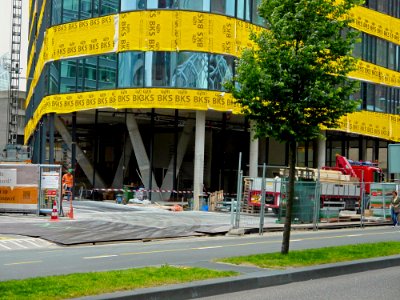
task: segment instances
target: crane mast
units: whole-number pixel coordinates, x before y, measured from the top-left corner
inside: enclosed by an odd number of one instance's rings
[[[22,10],[22,0],[12,0],[12,25],[11,48],[10,75],[9,97],[8,118],[8,144],[15,145],[17,144],[18,126],[18,110],[19,92],[20,70],[21,36]]]

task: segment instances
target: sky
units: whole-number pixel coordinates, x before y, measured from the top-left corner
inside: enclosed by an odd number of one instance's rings
[[[12,8],[13,0],[0,0],[0,56],[11,51],[11,38],[12,16]],[[22,14],[22,18],[21,57],[21,64],[22,69],[21,73],[20,90],[26,90],[25,86],[26,68],[27,55],[28,39],[27,35],[29,20],[28,12],[29,0],[22,0],[23,8]]]

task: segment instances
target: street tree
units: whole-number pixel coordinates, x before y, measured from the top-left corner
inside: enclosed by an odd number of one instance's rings
[[[350,98],[355,91],[357,82],[348,79],[347,75],[356,68],[357,60],[351,56],[352,50],[359,37],[358,31],[349,29],[349,9],[360,4],[360,0],[263,0],[258,8],[260,16],[265,20],[266,29],[258,33],[251,33],[250,39],[255,43],[253,48],[244,50],[238,61],[234,78],[226,86],[241,108],[244,115],[253,123],[256,137],[272,137],[281,142],[289,144],[289,171],[288,194],[281,253],[286,255],[289,251],[290,231],[292,219],[297,143],[321,137],[321,128],[337,128],[340,117],[355,110],[360,103]]]

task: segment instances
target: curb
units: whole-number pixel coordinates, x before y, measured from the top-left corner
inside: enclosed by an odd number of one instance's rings
[[[400,265],[400,255],[387,257],[367,259],[350,262],[346,262],[302,268],[298,270],[282,271],[260,271],[232,278],[224,278],[187,283],[122,292],[118,292],[81,298],[78,299],[89,299],[93,300],[108,299],[120,299],[126,300],[130,299],[145,300],[153,299],[151,300],[172,299],[176,300],[191,299],[212,296],[254,289],[281,285],[291,283],[336,276],[344,275],[372,270],[381,269]]]

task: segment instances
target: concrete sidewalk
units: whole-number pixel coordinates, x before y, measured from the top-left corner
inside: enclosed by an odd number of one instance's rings
[[[231,278],[224,278],[158,287],[106,294],[95,296],[80,298],[79,299],[93,300],[102,299],[125,299],[162,300],[171,299],[178,300],[199,298],[255,289],[281,285],[291,283],[349,274],[397,266],[400,266],[400,255],[370,259],[330,264],[287,270],[267,270],[254,268],[254,272],[248,273]],[[240,272],[242,267],[212,263],[207,266],[196,266],[211,268],[220,269],[236,271]]]

